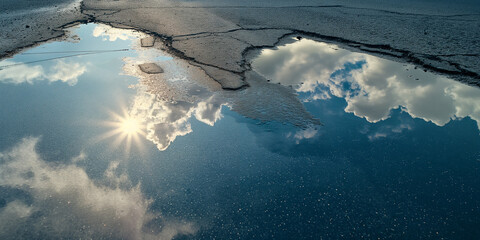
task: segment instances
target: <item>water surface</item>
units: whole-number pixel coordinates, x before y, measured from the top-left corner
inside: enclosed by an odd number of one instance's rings
[[[139,39],[147,35],[135,31],[115,29],[104,25],[89,24],[72,29],[69,41],[47,43],[0,62],[0,137],[0,239],[60,238],[185,239],[251,239],[438,238],[471,239],[479,236],[480,162],[480,90],[419,69],[413,66],[341,49],[337,46],[305,39],[263,51],[251,62],[255,73],[248,73],[251,89],[226,93],[188,72],[181,61],[156,48],[140,48]],[[141,72],[137,66],[145,62],[155,62],[164,68],[165,74],[151,76]],[[4,66],[56,57],[79,54],[70,51],[96,51],[95,53],[9,67]]]

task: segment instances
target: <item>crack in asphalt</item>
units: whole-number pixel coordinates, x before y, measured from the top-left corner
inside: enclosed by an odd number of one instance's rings
[[[448,18],[459,17],[463,17],[480,16],[480,14],[475,13],[467,14],[436,14],[414,13],[410,13],[395,11],[380,9],[376,8],[354,7],[350,7],[343,5],[298,5],[296,6],[177,6],[155,7],[148,7],[128,8],[116,10],[115,11],[131,10],[144,9],[281,9],[304,8],[339,8],[357,10],[367,10],[381,12],[391,14],[409,16],[418,16],[437,17]],[[113,11],[112,9],[92,8],[85,8],[85,10],[98,11]]]
[[[176,35],[172,36],[172,38],[178,38],[183,37],[196,36],[204,34],[225,34],[234,32],[239,31],[252,31],[271,30],[287,30],[284,28],[264,27],[254,28],[246,28],[240,27],[238,28],[237,28],[225,31],[211,32],[199,32],[190,34]]]
[[[341,8],[345,6],[341,5],[309,5],[287,6],[269,6],[271,7],[263,6],[242,6],[238,5],[240,6],[177,6],[155,7],[146,7],[130,8],[120,9],[122,10],[126,10],[149,9],[279,9],[283,8],[287,9],[292,8]],[[85,10],[100,11],[112,11],[111,9],[93,8],[85,8]]]
[[[368,10],[382,12],[386,13],[391,14],[406,16],[419,16],[436,17],[440,17],[444,18],[444,17],[448,18],[455,17],[465,17],[476,16],[480,16],[480,14],[453,14],[449,15],[435,14],[431,14],[413,13],[409,13],[401,12],[386,10],[371,8],[353,7],[349,7],[343,6],[341,7],[346,9],[363,10]]]
[[[280,40],[289,35],[295,35],[295,34],[308,36],[337,43],[341,43],[354,48],[359,49],[365,52],[386,55],[398,59],[402,59],[409,63],[415,64],[427,70],[430,70],[438,73],[452,76],[456,78],[467,76],[477,79],[480,79],[480,75],[464,68],[460,64],[438,58],[440,57],[467,56],[480,56],[480,54],[455,54],[433,55],[429,55],[417,53],[395,48],[389,45],[383,44],[368,44],[359,42],[337,37],[324,35],[313,32],[310,32],[296,29],[280,28],[268,28],[265,27],[261,28],[241,28],[218,32],[202,32],[182,35],[172,36],[172,38],[176,38],[189,36],[204,37],[198,35],[206,35],[210,36],[216,34],[220,35],[240,31],[280,30],[290,31],[290,33],[280,37],[274,47]],[[426,58],[437,61],[442,61],[447,63],[459,71],[454,71],[433,66],[427,63],[417,56],[425,57]],[[248,51],[255,49],[273,47],[269,45],[264,46],[252,46],[248,47],[242,52],[242,56],[245,56]],[[480,82],[466,82],[466,83],[480,87]],[[244,68],[248,65],[244,63],[241,67]],[[243,58],[242,62],[246,62],[246,58]],[[239,73],[244,74],[245,70]]]
[[[246,76],[238,74],[245,83],[245,84],[237,88],[233,88],[222,86],[222,89],[227,90],[239,90],[244,89],[247,87],[249,87],[248,83],[245,82],[245,77]],[[221,85],[219,81],[205,70],[202,66],[207,66],[205,65],[200,63],[194,62],[193,63],[189,63],[191,64],[198,67],[202,69],[206,75],[217,82]],[[229,72],[231,71],[226,71]],[[241,73],[243,74],[243,72]]]
[[[251,66],[247,56],[250,51],[265,48],[272,48],[279,44],[284,38],[295,35],[310,37],[325,41],[342,44],[369,53],[377,54],[388,56],[414,64],[421,67],[426,70],[430,70],[437,73],[444,74],[468,84],[480,87],[480,81],[466,81],[462,80],[466,76],[475,79],[480,79],[480,74],[467,70],[460,64],[440,58],[441,57],[467,56],[472,57],[478,57],[480,54],[461,53],[455,54],[428,55],[395,48],[386,44],[369,44],[338,37],[323,35],[318,33],[288,28],[265,27],[251,28],[245,28],[241,27],[232,29],[226,31],[210,32],[201,32],[170,36],[161,34],[137,27],[132,27],[131,29],[138,30],[157,37],[163,41],[168,52],[197,66],[200,65],[211,67],[240,76],[243,81],[245,81],[245,73],[251,70]],[[240,63],[241,71],[237,71],[212,64],[203,62],[174,47],[172,42],[192,39],[177,39],[186,37],[199,38],[218,35],[223,35],[249,45],[241,51],[242,59]],[[126,24],[113,21],[102,21],[97,19],[97,16],[114,15],[125,10],[144,9],[146,8],[133,8],[116,10],[106,9],[87,9],[83,1],[80,4],[80,13],[88,18],[67,23],[59,27],[60,30],[52,29],[52,31],[63,31],[61,37],[65,35],[64,29],[74,24],[79,24],[93,22],[103,23],[115,27],[113,24]],[[241,31],[265,31],[268,30],[281,30],[289,31],[278,38],[272,45],[253,45],[245,41],[225,34]],[[347,7],[340,5],[327,5],[323,6],[292,6],[270,7],[243,7],[246,8],[337,8],[358,9],[381,11],[391,14],[413,15],[443,17],[476,16],[480,14],[446,15],[431,15],[402,13],[390,11],[374,9]],[[421,59],[421,57],[435,61],[447,63],[459,71],[450,70],[439,67],[432,66]],[[231,6],[223,7],[159,7],[162,8],[235,8]],[[30,47],[49,40],[58,38],[58,36],[49,39],[35,42],[22,48]],[[96,16],[95,11],[110,11]],[[220,82],[210,75],[202,68],[205,73],[215,81]],[[19,50],[16,49],[6,53],[9,55]],[[94,12],[89,14],[87,11]]]
[[[350,40],[337,37],[322,35],[317,33],[309,32],[298,30],[291,30],[295,33],[307,36],[309,36],[335,42],[341,43],[354,48],[360,49],[365,52],[373,53],[377,53],[383,55],[387,55],[393,57],[397,59],[402,59],[409,63],[411,63],[419,66],[426,70],[430,70],[437,73],[442,74],[448,75],[459,80],[463,79],[462,77],[468,76],[480,80],[480,76],[478,73],[467,70],[461,67],[461,65],[453,62],[445,61],[458,70],[459,71],[454,71],[442,68],[436,67],[426,63],[422,59],[416,56],[426,56],[428,55],[416,53],[405,50],[393,48],[392,46],[383,44],[367,44]],[[462,82],[480,87],[480,81],[471,82],[469,81],[462,81]],[[372,49],[366,49],[361,47],[366,47]],[[435,57],[437,55],[429,55]],[[378,51],[380,50],[387,50],[385,51]]]

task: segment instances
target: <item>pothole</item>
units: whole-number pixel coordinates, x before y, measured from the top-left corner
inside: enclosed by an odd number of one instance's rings
[[[375,123],[390,118],[392,110],[400,109],[414,118],[418,118],[434,123],[438,126],[443,126],[451,121],[468,117],[476,121],[480,127],[480,88],[463,84],[443,76],[422,70],[410,64],[404,64],[361,53],[353,52],[343,49],[336,45],[303,38],[274,49],[263,49],[257,58],[253,59],[252,68],[273,84],[279,84],[290,87],[296,91],[303,102],[320,101],[335,98],[343,99],[346,103],[344,111],[365,119],[371,123]]]
[[[372,238],[372,228],[380,238],[409,229],[419,236],[429,236],[436,231],[457,232],[459,222],[479,216],[475,211],[458,212],[457,206],[474,210],[478,205],[478,166],[480,139],[478,132],[479,90],[403,64],[341,49],[335,45],[304,39],[261,51],[245,75],[250,87],[237,91],[225,91],[199,68],[162,50],[162,41],[139,31],[114,28],[99,23],[70,27],[67,41],[47,42],[0,62],[0,204],[0,238],[11,238],[19,232],[23,238],[67,238],[166,239],[181,238],[227,239],[242,236],[246,238],[281,238],[293,232],[299,238],[312,238],[352,236],[351,228],[345,226],[345,212],[357,238]]]

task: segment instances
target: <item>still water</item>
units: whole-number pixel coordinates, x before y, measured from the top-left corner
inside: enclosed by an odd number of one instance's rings
[[[157,48],[141,48],[140,41],[146,34],[95,24],[72,27],[68,39],[43,44],[0,62],[0,239],[100,238],[115,239],[289,239],[393,238],[410,239],[426,238],[473,239],[479,236],[480,212],[480,90],[416,68],[412,66],[342,49],[334,45],[306,39],[291,41],[274,49],[263,49],[252,62],[252,72],[247,73],[250,88],[237,92],[227,92],[187,69],[191,67]],[[166,73],[150,75],[140,71],[137,64],[154,62],[163,68]]]

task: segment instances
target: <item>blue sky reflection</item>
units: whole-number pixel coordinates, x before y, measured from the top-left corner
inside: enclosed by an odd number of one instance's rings
[[[418,69],[412,65],[399,63],[369,55],[344,50],[335,45],[304,39],[282,46],[275,49],[266,49],[262,51],[259,57],[254,60],[252,65],[254,69],[267,78],[287,86],[292,85],[303,97],[303,101],[323,100],[335,97],[344,99],[347,104],[344,110],[348,113],[352,113],[356,116],[364,118],[373,123],[388,119],[391,115],[392,110],[400,109],[414,118],[419,118],[428,122],[432,122],[439,126],[443,126],[452,120],[468,117],[475,120],[480,128],[480,89],[451,80],[443,76],[437,75]]]
[[[194,239],[298,239],[447,238],[471,238],[478,235],[480,196],[480,136],[478,132],[478,90],[404,65],[339,49],[335,46],[304,40],[273,50],[265,50],[261,61],[254,60],[253,67],[271,80],[294,88],[269,83],[255,72],[246,72],[250,87],[240,91],[222,91],[214,81],[202,79],[201,70],[190,75],[186,70],[189,65],[155,48],[143,49],[138,46],[140,34],[133,31],[113,29],[105,25],[87,24],[71,30],[71,35],[79,35],[67,41],[47,43],[27,51],[60,51],[102,49],[130,49],[122,51],[66,58],[61,61],[87,68],[75,81],[47,80],[56,73],[57,60],[25,65],[26,76],[17,81],[0,77],[0,202],[0,226],[0,238],[43,238]],[[165,74],[149,75],[140,71],[137,64],[154,61],[164,68]],[[38,55],[18,55],[7,61],[26,62]],[[38,65],[44,73],[27,77]]]

